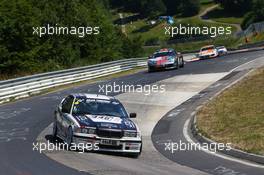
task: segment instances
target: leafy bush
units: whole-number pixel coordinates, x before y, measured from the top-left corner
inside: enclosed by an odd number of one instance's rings
[[[140,51],[142,44],[138,41],[134,44],[121,33],[118,28],[115,28],[111,21],[110,14],[105,6],[108,4],[106,0],[73,1],[65,0],[56,0],[52,1],[44,0],[40,1],[36,0],[2,0],[0,6],[0,70],[1,75],[29,74],[66,68],[91,64],[119,59],[127,56],[127,50],[130,56],[137,55]],[[45,35],[41,37],[34,35],[32,27],[47,26],[47,24],[52,26],[81,27],[89,26],[93,27],[100,26],[100,35],[88,35],[83,38],[73,35]],[[122,49],[126,46],[126,50]]]
[[[264,19],[264,1],[262,0],[254,0],[253,2],[253,6],[251,11],[246,14],[243,21],[241,26],[242,26],[243,29],[245,29],[251,24],[257,22],[263,21]]]

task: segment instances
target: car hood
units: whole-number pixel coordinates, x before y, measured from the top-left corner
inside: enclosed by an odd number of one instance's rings
[[[209,50],[202,51],[198,54],[201,55],[205,55],[212,54],[216,51],[212,49]]]
[[[128,118],[122,118],[113,116],[95,115],[77,115],[79,116],[74,116],[80,125],[84,126],[100,128],[114,129],[131,130],[137,130],[137,126],[136,125],[133,121]]]
[[[166,56],[161,56],[163,57],[157,57],[153,58],[155,57],[148,59],[151,61],[157,61],[166,60],[170,57]]]

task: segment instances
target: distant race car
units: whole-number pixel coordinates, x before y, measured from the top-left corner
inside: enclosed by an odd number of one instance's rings
[[[224,46],[220,46],[216,47],[217,50],[219,55],[225,55],[229,52],[227,52],[227,48]]]
[[[175,68],[184,67],[184,62],[182,54],[180,52],[176,52],[174,49],[170,49],[164,48],[166,49],[161,49],[157,51],[151,56],[149,57],[148,62],[148,71],[151,72],[160,69],[164,69]]]
[[[108,96],[91,94],[71,94],[62,100],[55,112],[55,118],[53,128],[53,136],[61,138],[67,145],[71,145],[75,142],[75,145],[89,143],[96,143],[99,151],[122,152],[136,157],[140,155],[142,148],[141,134],[138,126],[129,118],[135,118],[137,113],[132,113],[128,114],[122,104],[117,99]]]
[[[207,45],[209,46],[205,46],[201,48],[199,53],[198,55],[200,59],[214,58],[218,56],[219,56],[218,51],[214,45]]]

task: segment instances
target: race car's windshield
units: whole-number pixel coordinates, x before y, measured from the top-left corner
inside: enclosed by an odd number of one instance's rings
[[[123,106],[123,105],[116,101],[103,100],[99,99],[95,99],[79,98],[81,99],[76,99],[73,106],[72,114],[75,115],[83,115],[87,114],[96,115],[103,115],[114,116],[123,118],[128,116]]]
[[[168,56],[172,56],[175,54],[172,52],[159,52],[154,54],[154,58],[159,57]]]

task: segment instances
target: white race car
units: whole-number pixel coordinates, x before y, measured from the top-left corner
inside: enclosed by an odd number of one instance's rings
[[[205,46],[201,48],[199,53],[198,55],[200,59],[214,58],[218,56],[219,56],[219,55],[218,51],[214,45],[207,45],[209,46]]]

